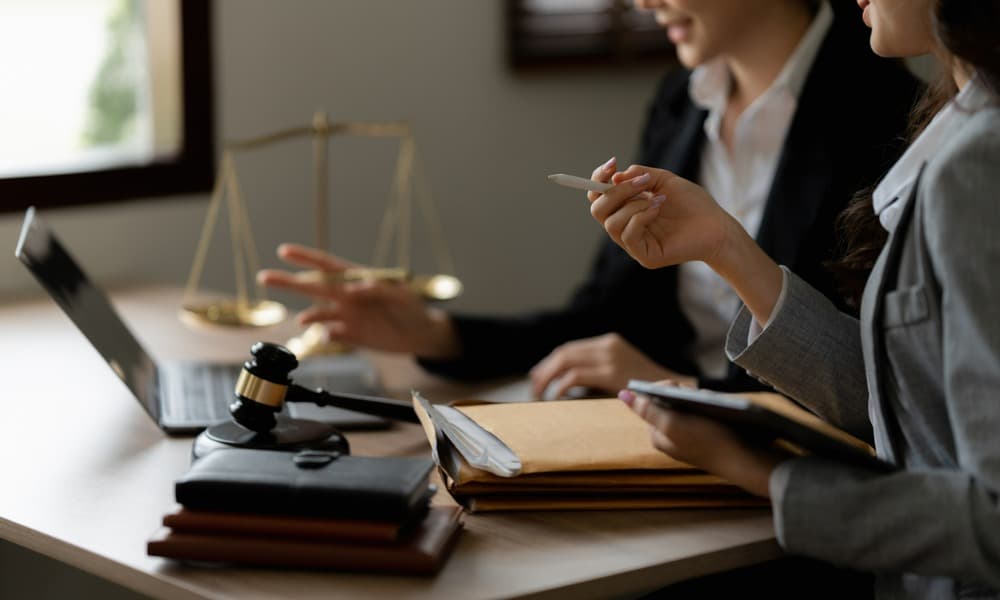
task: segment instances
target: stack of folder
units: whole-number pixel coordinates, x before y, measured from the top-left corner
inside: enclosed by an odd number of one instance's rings
[[[746,507],[767,506],[767,501],[749,494],[722,479],[664,455],[651,445],[648,425],[616,399],[484,404],[433,405],[415,393],[413,400],[448,492],[471,512],[503,510],[559,510]]]
[[[431,575],[442,567],[461,530],[461,507],[428,505],[435,488],[427,482],[433,465],[427,459],[336,456],[321,452],[292,453],[256,450],[222,449],[199,459],[175,485],[176,498],[181,507],[163,517],[163,527],[147,544],[147,554],[180,560],[214,563]]]

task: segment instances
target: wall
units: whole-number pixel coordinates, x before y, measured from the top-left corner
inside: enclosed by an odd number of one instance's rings
[[[325,107],[333,120],[410,120],[442,224],[467,292],[454,306],[459,310],[512,311],[561,302],[584,273],[602,231],[590,218],[582,195],[550,185],[544,175],[556,171],[584,174],[613,154],[626,161],[632,157],[645,108],[661,70],[645,66],[618,73],[605,69],[515,77],[504,61],[503,3],[496,0],[422,0],[418,3],[381,0],[301,0],[291,4],[260,0],[219,0],[215,6],[217,140],[239,139],[309,122],[314,111]],[[95,279],[109,286],[141,281],[185,282],[207,203],[206,195],[43,212]],[[273,248],[283,240],[312,241],[309,142],[301,141],[239,156],[238,169],[264,265],[274,265]],[[331,145],[332,201],[331,236],[335,250],[358,261],[370,261],[376,228],[386,200],[396,148],[390,141],[338,138]],[[38,288],[12,256],[21,214],[0,215],[0,291],[0,298],[38,293]],[[231,282],[227,238],[218,231],[204,282],[213,287],[226,287]],[[415,220],[414,237],[418,271],[436,270],[421,222]]]

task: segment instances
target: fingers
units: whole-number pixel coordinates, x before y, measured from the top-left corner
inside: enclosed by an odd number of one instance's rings
[[[632,164],[624,171],[614,174],[611,182],[617,185],[625,181],[636,177],[646,172],[646,168],[641,165]]]
[[[296,320],[303,327],[318,323],[324,325],[327,335],[327,341],[341,342],[351,344],[357,344],[361,342],[360,334],[364,325],[359,323],[356,315],[352,316],[348,311],[337,305],[327,305],[323,306],[313,306],[299,313]]]
[[[312,306],[300,312],[297,316],[297,322],[301,325],[308,325],[314,323],[330,323],[341,319],[343,315],[343,311],[339,305],[332,305]]]
[[[635,394],[630,406],[630,409],[657,430],[665,434],[669,435],[669,430],[671,423],[672,411],[669,411],[655,404],[645,394]]]
[[[603,368],[592,366],[583,366],[579,367],[571,367],[555,376],[551,381],[536,397],[540,399],[557,399],[566,397],[573,388],[580,387],[604,390],[614,387],[608,384],[607,371]]]
[[[380,280],[363,280],[343,283],[344,301],[349,301],[355,304],[366,304],[370,307],[379,304],[386,306],[399,306],[412,303],[423,304],[423,300],[415,290],[404,282]]]
[[[591,212],[593,217],[603,224],[608,217],[622,208],[627,203],[644,198],[643,192],[647,191],[654,178],[649,171],[641,171],[642,167],[637,168],[633,165],[623,173],[615,174],[613,179],[618,180],[617,184],[612,188],[591,202]],[[626,174],[633,174],[628,178]]]
[[[674,387],[678,387],[692,389],[697,389],[697,378],[691,376],[687,376],[676,373],[673,373],[671,378],[666,378],[655,381],[656,384]]]
[[[358,265],[340,258],[321,250],[296,244],[286,243],[278,246],[277,253],[279,258],[285,262],[300,267],[310,269],[318,269],[330,272],[339,272]]]
[[[626,204],[606,218],[603,222],[604,227],[611,239],[628,250],[630,242],[634,247],[637,236],[641,239],[646,227],[654,220],[659,213],[659,208],[665,200],[665,196],[659,195],[648,200],[644,198]]]
[[[598,382],[599,376],[597,376],[594,369],[586,368],[570,368],[557,379],[551,393],[551,399],[557,399],[565,397],[572,388],[577,387],[587,387],[598,388],[602,387]]]
[[[542,399],[543,395],[550,384],[564,372],[567,367],[564,356],[556,349],[529,371],[532,387],[532,396],[537,399]]]
[[[615,172],[617,165],[616,157],[612,157],[606,162],[595,169],[592,173],[591,179],[599,182],[606,183],[610,181]],[[592,202],[600,196],[600,193],[596,192],[588,192],[587,194],[588,200]]]
[[[664,246],[657,243],[647,235],[649,227],[660,214],[663,196],[657,196],[646,209],[631,214],[620,231],[616,229],[609,233],[617,243],[646,268],[655,268],[663,265],[652,259],[662,257]],[[615,222],[615,228],[620,224]]]
[[[296,274],[281,270],[273,269],[265,269],[257,272],[256,279],[259,284],[266,287],[293,291],[310,297],[327,299],[338,296],[338,286],[329,284],[319,281],[310,281],[299,278]]]
[[[389,302],[418,301],[418,296],[409,286],[404,283],[394,281],[368,280],[341,282],[327,282],[321,277],[315,277],[316,271],[294,273],[276,269],[265,269],[257,273],[257,282],[263,286],[291,291],[315,298],[327,300],[332,299],[348,302],[381,301]]]
[[[655,427],[651,425],[650,428],[650,436],[652,445],[658,450],[672,457],[677,458],[677,456],[680,452],[680,450],[674,441]]]
[[[549,386],[558,379],[565,378],[569,371],[589,366],[593,363],[594,358],[588,349],[589,345],[586,341],[575,341],[564,344],[556,349],[530,370],[530,376],[532,383],[532,390],[534,397],[541,398]],[[564,388],[563,393],[570,388],[577,383]]]

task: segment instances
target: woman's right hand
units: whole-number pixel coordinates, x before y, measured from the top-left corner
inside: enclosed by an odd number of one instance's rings
[[[783,273],[776,263],[763,251],[735,219],[719,206],[703,188],[668,171],[635,165],[610,177],[615,186],[591,202],[591,213],[604,227],[611,238],[639,263],[648,268],[657,268],[693,261],[703,261],[720,275],[737,293],[759,323],[767,324],[783,285]]]
[[[703,261],[711,265],[724,258],[724,250],[729,238],[738,235],[742,228],[728,213],[721,208],[703,188],[668,171],[635,165],[631,165],[626,171],[614,174],[610,179],[616,186],[592,200],[591,211],[594,218],[602,224],[611,238],[637,261],[647,268],[657,268],[692,261]]]
[[[340,282],[319,281],[288,271],[267,268],[257,273],[257,281],[264,286],[292,291],[312,298],[317,304],[301,312],[297,319],[300,324],[322,323],[326,326],[331,340],[382,351],[410,353],[432,359],[454,358],[460,353],[459,342],[447,313],[430,307],[408,286],[397,282],[376,280]],[[340,273],[347,269],[359,266],[323,251],[295,244],[281,244],[277,251],[279,258],[291,265],[325,273]]]

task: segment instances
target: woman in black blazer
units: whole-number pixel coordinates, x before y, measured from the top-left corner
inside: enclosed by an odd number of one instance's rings
[[[618,390],[629,377],[655,379],[691,377],[702,387],[733,390],[758,388],[759,384],[734,367],[711,378],[700,371],[693,354],[696,330],[680,307],[677,268],[652,271],[642,268],[610,241],[604,241],[588,277],[563,308],[517,317],[451,314],[425,305],[403,287],[379,282],[348,287],[300,283],[284,271],[262,271],[260,282],[336,302],[336,308],[311,308],[299,317],[301,322],[326,322],[333,338],[355,345],[415,354],[426,370],[457,379],[478,380],[531,372],[538,396],[554,381],[559,395],[575,385],[607,391]],[[833,256],[833,221],[853,192],[870,184],[898,154],[907,117],[919,84],[901,65],[878,58],[868,48],[867,33],[854,16],[816,1],[759,0],[721,5],[679,0],[637,0],[640,7],[654,9],[677,46],[680,60],[689,68],[707,62],[734,45],[737,31],[756,49],[772,46],[788,58],[822,16],[831,17],[805,73],[763,205],[756,240],[771,256],[832,297],[834,288],[823,263]],[[693,103],[689,90],[690,70],[677,68],[666,75],[654,97],[642,137],[638,163],[665,168],[697,180],[706,146],[705,122],[711,112]],[[278,255],[294,265],[336,271],[348,266],[336,257],[300,246],[282,245]],[[858,91],[871,88],[874,81],[884,93],[860,106]],[[799,32],[791,36],[767,35],[766,28]]]

